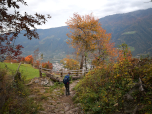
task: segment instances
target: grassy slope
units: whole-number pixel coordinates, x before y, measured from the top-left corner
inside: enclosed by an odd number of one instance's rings
[[[34,69],[30,64],[21,64],[20,68],[19,69],[19,70],[22,74],[22,76],[26,76],[27,81],[29,79],[31,79],[35,77],[39,77],[39,70],[38,69]],[[5,64],[6,64],[10,72],[9,71],[10,75],[12,72],[14,74],[17,69],[19,65],[19,63],[11,63],[13,64],[9,63],[5,63],[4,65],[4,63],[0,63],[0,67],[4,68],[5,66]]]

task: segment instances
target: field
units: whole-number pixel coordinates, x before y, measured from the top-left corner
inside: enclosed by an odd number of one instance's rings
[[[121,35],[133,34],[137,33],[135,32],[137,31],[129,31],[124,33]]]
[[[19,69],[20,73],[21,71],[22,76],[25,76],[26,77],[26,81],[27,80],[31,79],[35,77],[39,77],[39,70],[37,69],[35,69],[31,66],[33,65],[27,64],[21,64],[20,68]],[[0,63],[0,68],[5,68],[5,64],[7,65],[7,68],[9,72],[9,75],[11,75],[15,73],[19,65],[19,63],[11,63],[13,64],[10,63]]]
[[[129,46],[129,50],[132,52],[135,51],[135,48],[131,46]]]

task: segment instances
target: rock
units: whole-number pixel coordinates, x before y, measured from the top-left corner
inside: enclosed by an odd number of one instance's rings
[[[40,92],[43,93],[46,91],[43,89],[41,89]]]
[[[69,105],[65,107],[65,112],[69,110],[70,109],[70,105]]]
[[[30,95],[27,97],[32,98],[36,97],[36,95]]]
[[[56,107],[61,110],[62,108],[63,110],[63,105],[59,104],[56,106]]]
[[[33,82],[38,83],[39,83],[39,79],[37,79]]]
[[[60,111],[59,109],[55,109],[54,112],[56,113]]]
[[[77,106],[80,107],[81,107],[81,103],[78,103]]]
[[[39,110],[40,114],[46,114],[48,113],[44,111],[40,111]]]
[[[53,82],[50,81],[46,86],[53,86],[54,85]]]
[[[68,103],[63,103],[64,107],[65,106],[71,105]]]
[[[79,108],[77,107],[73,109],[70,110],[73,112],[75,112],[79,110]]]
[[[64,111],[60,111],[59,114],[64,114]]]
[[[41,85],[47,85],[49,81],[46,79],[41,81]]]
[[[72,114],[74,113],[70,110],[66,112],[64,113],[66,114]]]
[[[58,104],[54,101],[49,100],[48,102],[53,105],[54,105]]]
[[[56,106],[53,105],[48,105],[46,106],[52,109]]]

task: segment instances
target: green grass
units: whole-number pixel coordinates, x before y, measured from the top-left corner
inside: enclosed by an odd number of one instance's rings
[[[135,48],[131,46],[129,46],[129,49],[132,53],[135,49]]]
[[[34,69],[30,64],[21,64],[20,68],[19,69],[19,70],[22,74],[22,76],[26,76],[26,80],[27,80],[31,79],[35,77],[39,77],[39,70],[38,69]],[[13,64],[9,63],[0,63],[0,67],[3,68],[5,68],[5,64],[6,64],[9,71],[9,73],[10,75],[15,73],[19,65],[19,63],[11,63]]]
[[[129,31],[122,34],[123,35],[134,34],[137,32],[135,31]]]

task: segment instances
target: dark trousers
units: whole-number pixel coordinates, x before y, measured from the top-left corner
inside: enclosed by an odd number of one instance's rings
[[[69,88],[69,84],[65,84],[66,91],[66,95],[70,95]]]

